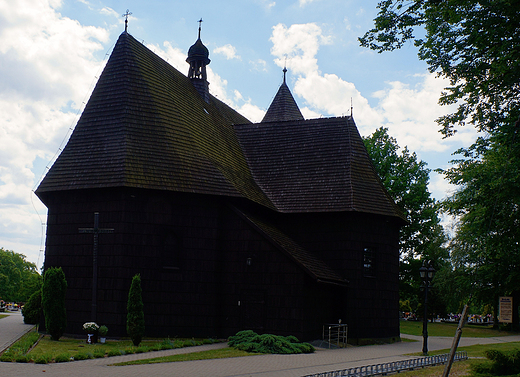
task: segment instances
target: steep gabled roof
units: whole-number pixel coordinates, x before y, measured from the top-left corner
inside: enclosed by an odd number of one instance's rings
[[[403,216],[384,188],[376,172],[352,117],[326,118],[298,121],[238,125],[234,127],[256,182],[274,205],[278,211],[287,213],[355,211],[402,218]]]
[[[268,207],[272,206],[253,180],[232,127],[232,123],[249,123],[247,119],[211,95],[209,103],[204,102],[189,79],[124,31],[120,37],[81,117],[68,143],[36,191],[41,198],[47,193],[65,190],[107,187],[131,187],[245,197]]]
[[[189,79],[124,31],[120,37],[81,117],[66,146],[35,192],[45,202],[46,194],[68,190],[113,187],[129,187],[186,192],[244,198],[280,212],[324,212],[355,211],[373,213],[403,218],[379,180],[354,123],[351,117],[307,120],[274,121],[254,124],[213,96],[209,96],[209,104],[202,98]],[[285,89],[290,94],[284,80],[279,92],[281,98],[286,98]],[[295,103],[294,108],[301,115]]]
[[[261,123],[297,120],[303,120],[304,118],[299,109],[285,81],[285,74],[286,70],[284,70],[284,80],[266,113]]]

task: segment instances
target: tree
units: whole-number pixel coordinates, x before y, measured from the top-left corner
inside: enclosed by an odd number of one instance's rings
[[[430,70],[450,80],[450,86],[441,95],[440,104],[457,104],[458,108],[455,113],[442,117],[438,121],[445,136],[454,134],[454,125],[472,124],[480,131],[494,131],[504,126],[511,126],[518,117],[520,98],[518,94],[520,87],[520,3],[516,0],[488,0],[484,1],[466,0],[447,1],[443,0],[384,0],[378,4],[379,13],[375,20],[375,27],[359,39],[361,45],[380,52],[394,50],[400,48],[408,41],[413,40],[418,48],[418,56],[428,64]],[[414,34],[424,28],[425,36],[419,38]]]
[[[435,268],[439,270],[445,266],[448,255],[443,245],[447,241],[438,216],[438,206],[428,190],[429,176],[430,171],[424,161],[419,161],[416,154],[409,151],[406,147],[400,152],[397,140],[389,136],[387,128],[379,128],[371,136],[364,138],[365,145],[383,185],[407,219],[409,223],[401,228],[400,235],[400,299],[404,301],[408,300],[413,309],[416,309],[420,301],[419,296],[420,285],[419,270],[424,259],[433,261]]]
[[[375,27],[360,38],[361,44],[379,52],[390,51],[401,47],[408,41],[415,40],[419,58],[426,61],[430,71],[450,80],[450,85],[440,96],[440,104],[457,104],[457,111],[437,120],[445,137],[453,135],[456,125],[471,124],[480,132],[480,136],[470,147],[461,149],[456,152],[462,158],[452,161],[453,167],[442,172],[451,183],[458,186],[457,191],[442,204],[444,210],[458,218],[455,236],[450,245],[454,267],[452,278],[465,287],[466,293],[474,292],[479,300],[487,300],[496,308],[498,294],[520,294],[516,287],[520,286],[518,274],[519,236],[518,231],[520,196],[518,192],[520,164],[520,158],[517,133],[520,126],[520,3],[515,0],[489,0],[485,1],[463,0],[450,1],[436,0],[385,0],[378,4],[380,11],[375,21]],[[424,27],[424,37],[417,38],[414,33]]]
[[[65,275],[61,268],[51,267],[45,271],[42,288],[42,305],[45,321],[46,331],[51,335],[51,339],[57,341],[62,336],[67,324],[67,320],[65,304],[65,297],[67,286]]]
[[[0,248],[0,298],[5,301],[10,302],[26,302],[33,293],[41,288],[41,276],[38,272],[35,264],[27,261],[25,255]]]
[[[473,291],[477,301],[492,304],[497,315],[498,297],[502,295],[511,295],[519,293],[520,288],[520,191],[517,186],[520,181],[519,161],[520,157],[520,147],[514,132],[509,141],[507,133],[491,135],[488,139],[480,139],[470,148],[459,151],[464,158],[453,162],[453,167],[443,172],[450,182],[461,188],[443,202],[444,211],[459,218],[456,234],[451,244],[454,268],[470,277],[474,285]]]
[[[127,332],[135,346],[139,345],[144,335],[145,328],[144,313],[144,307],[142,299],[141,279],[139,273],[133,277],[128,297],[127,310]]]

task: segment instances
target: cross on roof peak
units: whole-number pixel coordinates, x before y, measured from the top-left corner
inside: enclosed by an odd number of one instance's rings
[[[198,38],[200,39],[201,33],[201,25],[203,21],[203,20],[201,17],[199,21],[197,21],[199,24],[198,34]]]
[[[122,17],[125,17],[125,32],[127,32],[128,24],[128,17],[133,14],[130,11],[129,13],[129,9],[127,9],[125,14],[122,15]]]

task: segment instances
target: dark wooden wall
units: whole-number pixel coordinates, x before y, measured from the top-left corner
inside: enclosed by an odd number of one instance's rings
[[[109,336],[125,336],[126,300],[132,276],[141,273],[147,336],[226,337],[244,329],[295,336],[307,340],[320,338],[323,324],[335,322],[340,318],[349,325],[349,335],[358,338],[383,338],[399,336],[398,309],[398,227],[382,218],[355,214],[291,215],[273,214],[288,233],[303,246],[313,250],[350,281],[348,288],[318,283],[288,256],[256,230],[249,222],[230,209],[229,199],[199,195],[125,189],[100,189],[92,191],[63,192],[46,196],[45,201],[49,209],[45,267],[62,266],[68,280],[67,302],[68,322],[67,333],[80,334],[82,324],[90,320],[93,234],[79,234],[78,228],[93,227],[94,212],[100,212],[100,228],[114,228],[114,234],[99,234],[98,323],[109,326]],[[363,250],[371,246],[376,252],[374,277],[363,277]]]

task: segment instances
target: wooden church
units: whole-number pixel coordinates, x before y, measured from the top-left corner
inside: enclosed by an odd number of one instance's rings
[[[141,274],[147,336],[227,337],[245,329],[297,337],[303,340],[320,339],[324,325],[341,321],[348,326],[349,340],[399,338],[398,292],[399,255],[398,244],[399,229],[406,222],[378,178],[351,116],[305,120],[284,80],[261,123],[253,123],[210,94],[206,75],[209,53],[201,41],[200,37],[188,52],[189,73],[186,77],[125,31],[120,36],[70,140],[35,192],[48,209],[45,267],[61,266],[68,281],[66,304],[68,323],[66,333],[81,334],[83,322],[93,321],[109,326],[111,336],[126,336],[126,300],[133,275]]]

